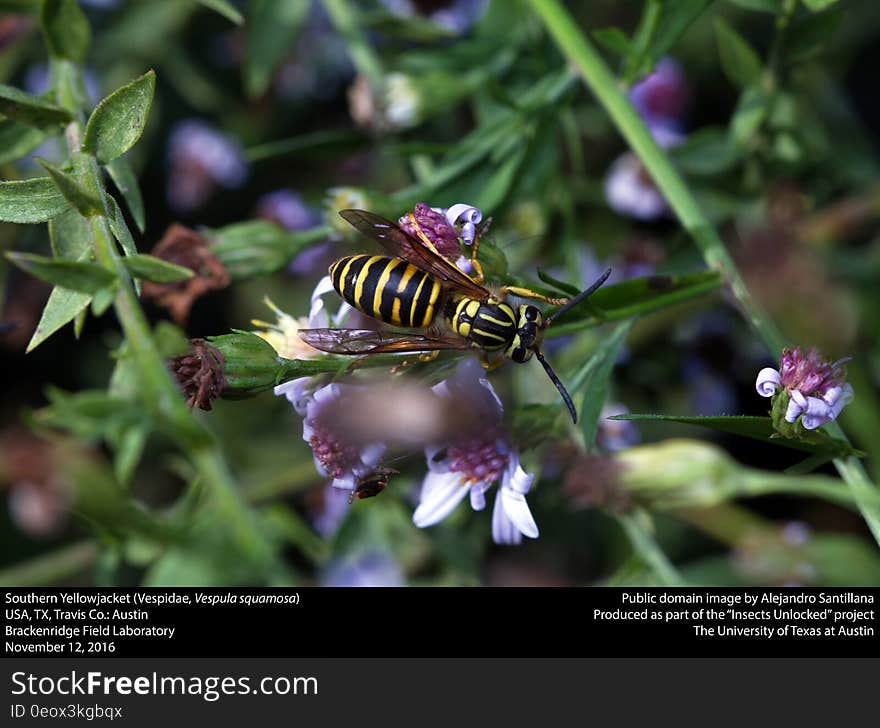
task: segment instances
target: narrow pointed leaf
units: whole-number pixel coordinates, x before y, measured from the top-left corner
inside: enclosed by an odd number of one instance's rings
[[[165,261],[147,254],[135,254],[123,258],[122,262],[133,276],[160,283],[172,283],[187,280],[195,274],[191,269]]]
[[[75,291],[93,294],[115,282],[115,277],[112,272],[94,263],[63,260],[59,260],[31,254],[15,252],[10,252],[6,254],[8,260],[23,270],[40,279],[52,284]]]
[[[116,187],[123,196],[129,211],[139,231],[143,233],[145,229],[145,213],[143,200],[137,178],[128,160],[124,156],[120,156],[107,163],[106,169]]]
[[[72,116],[68,111],[41,98],[4,84],[0,84],[0,113],[10,119],[41,130],[50,131],[56,130],[71,120]]]
[[[84,151],[95,155],[101,162],[105,164],[122,155],[135,144],[143,132],[151,106],[155,89],[155,72],[149,71],[145,75],[118,89],[101,101],[92,114],[87,124],[83,147]]]
[[[608,418],[615,420],[653,421],[671,422],[702,427],[763,441],[772,444],[812,453],[829,453],[835,456],[862,456],[865,454],[853,448],[846,442],[833,437],[821,430],[810,431],[811,441],[780,436],[775,430],[769,417],[745,416],[676,416],[653,414],[624,414]]]
[[[61,287],[54,287],[44,308],[39,322],[27,346],[26,352],[30,352],[56,332],[86,310],[91,300],[91,295]]]
[[[607,395],[614,366],[620,354],[632,325],[632,321],[625,321],[618,325],[608,336],[603,338],[596,351],[581,370],[574,375],[569,386],[570,393],[585,388],[579,413],[579,418],[586,445],[590,448],[595,441],[599,417]]]
[[[88,220],[81,215],[75,210],[69,208],[48,222],[48,227],[53,258],[79,261],[88,261],[92,255],[91,234]]]
[[[261,95],[268,87],[274,72],[279,63],[294,45],[308,10],[308,3],[278,3],[271,0],[250,0],[247,11],[247,48],[244,70],[245,85],[249,95],[253,97]]]
[[[46,176],[24,180],[8,181],[0,181],[0,221],[19,223],[38,223],[48,221],[68,208],[68,203],[52,180]]]
[[[85,60],[90,42],[90,28],[87,18],[75,0],[44,0],[41,11],[41,27],[50,55],[56,58],[61,58],[81,63]]]
[[[48,172],[49,176],[66,200],[84,217],[91,217],[101,213],[101,204],[97,197],[88,190],[72,175],[62,170],[45,160],[37,159],[38,163]]]
[[[40,130],[24,124],[5,119],[0,121],[0,166],[20,159],[35,149],[46,139],[46,135]]]
[[[718,16],[715,20],[715,31],[722,68],[725,74],[731,82],[742,88],[755,84],[759,79],[762,72],[762,66],[760,58],[743,37],[725,21]]]
[[[204,6],[213,10],[237,25],[244,25],[244,18],[235,6],[227,0],[197,0]],[[300,2],[292,3],[276,3],[279,5],[302,5],[308,7],[308,3]]]

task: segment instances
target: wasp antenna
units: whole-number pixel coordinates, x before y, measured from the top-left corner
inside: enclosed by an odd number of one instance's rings
[[[577,414],[571,398],[565,387],[543,355],[539,350],[535,350],[535,354],[541,364],[559,392],[571,415],[573,423],[577,424]]]
[[[566,313],[573,308],[581,303],[599,288],[606,280],[610,276],[612,269],[608,268],[592,285],[572,298],[558,310],[550,316],[545,319],[544,328],[548,327],[553,321]]]

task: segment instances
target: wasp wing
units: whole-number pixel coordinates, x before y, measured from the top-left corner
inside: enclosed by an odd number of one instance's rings
[[[424,334],[355,329],[324,329],[303,329],[298,332],[300,337],[313,348],[331,353],[354,356],[361,355],[387,353],[404,353],[454,349],[463,350],[472,348],[467,340],[460,337],[433,336]]]
[[[361,233],[377,241],[388,252],[397,257],[401,257],[442,282],[448,284],[470,297],[483,302],[492,295],[489,290],[478,284],[458,268],[440,255],[406,232],[395,223],[371,212],[354,209],[340,210],[340,215]]]

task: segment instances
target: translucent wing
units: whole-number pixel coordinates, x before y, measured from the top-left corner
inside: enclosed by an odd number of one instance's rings
[[[300,337],[313,348],[331,353],[356,356],[361,355],[387,353],[402,353],[454,349],[463,350],[472,348],[467,340],[460,337],[433,336],[424,334],[354,329],[327,329],[303,329],[298,332]]]
[[[363,210],[345,209],[338,214],[364,235],[376,240],[388,253],[406,260],[422,270],[430,274],[442,283],[446,283],[472,298],[483,302],[491,296],[490,291],[478,284],[450,262],[407,233],[395,223],[375,214]]]

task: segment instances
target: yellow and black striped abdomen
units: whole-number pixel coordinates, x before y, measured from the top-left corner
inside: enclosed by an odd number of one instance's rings
[[[441,290],[440,284],[428,274],[399,258],[365,255],[343,257],[330,266],[330,276],[335,289],[344,300],[362,312],[389,324],[411,328],[427,328],[432,324],[435,314],[435,306]]]

